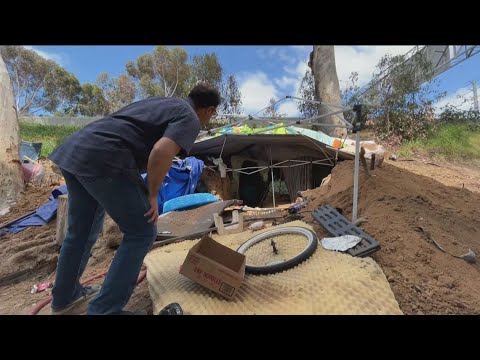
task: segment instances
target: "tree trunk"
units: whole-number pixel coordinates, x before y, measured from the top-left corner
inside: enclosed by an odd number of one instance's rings
[[[334,46],[321,46],[315,45],[311,54],[309,63],[315,80],[315,92],[319,101],[336,105],[342,105],[341,101],[339,83],[337,74],[335,61]],[[322,131],[331,136],[342,137],[346,135],[346,129],[338,127],[321,127]],[[321,124],[345,125],[336,115],[335,115],[320,119]],[[320,115],[340,109],[320,106]],[[343,120],[343,114],[338,114]]]
[[[11,203],[16,201],[17,197],[22,190],[24,185],[19,152],[19,125],[17,117],[10,79],[5,65],[0,55],[0,215],[7,213]]]

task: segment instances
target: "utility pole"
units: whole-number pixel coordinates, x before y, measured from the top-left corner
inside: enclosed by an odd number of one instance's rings
[[[479,111],[479,105],[477,91],[477,87],[476,82],[475,80],[471,82],[473,87],[473,91],[474,109],[475,111]]]

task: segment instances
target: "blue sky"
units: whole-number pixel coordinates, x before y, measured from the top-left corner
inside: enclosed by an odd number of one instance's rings
[[[312,46],[183,46],[190,56],[206,53],[216,52],[226,74],[235,74],[242,94],[244,108],[248,114],[266,107],[270,98],[281,98],[287,95],[297,95],[297,90],[307,67],[306,62]],[[115,77],[125,71],[125,63],[153,50],[152,46],[27,46],[41,55],[56,61],[78,77],[81,82],[94,82],[99,74],[104,71]],[[335,46],[336,65],[341,87],[347,80],[350,72],[358,71],[360,85],[367,84],[378,61],[386,52],[395,55],[405,53],[414,46]],[[448,103],[458,105],[462,102],[456,96],[465,95],[468,100],[462,107],[468,109],[473,106],[471,86],[468,81],[476,80],[480,87],[480,53],[467,60],[439,76],[440,89],[449,93],[437,106],[442,106]],[[297,115],[296,102],[292,100],[287,100],[279,104],[279,111],[292,116]]]

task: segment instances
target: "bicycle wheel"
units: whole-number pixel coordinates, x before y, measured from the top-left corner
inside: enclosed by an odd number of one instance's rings
[[[244,254],[247,261],[245,271],[251,274],[271,274],[283,271],[291,268],[299,264],[311,256],[317,248],[318,243],[318,239],[315,233],[308,229],[301,227],[292,227],[283,227],[270,230],[255,236],[243,243],[237,250],[237,252]]]

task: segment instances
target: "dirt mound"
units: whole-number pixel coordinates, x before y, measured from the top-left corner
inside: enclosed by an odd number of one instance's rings
[[[8,234],[0,237],[0,285],[15,281],[27,276],[32,272],[51,272],[55,268],[58,257],[59,248],[55,239],[56,223],[53,219],[49,224],[39,227],[30,227],[17,234]],[[10,212],[5,215],[0,217],[0,224],[5,224],[36,210],[40,206],[47,202],[49,197],[54,189],[63,184],[62,179],[58,174],[49,160],[41,160],[41,164],[45,167],[45,174],[41,183],[36,185],[32,184],[26,184],[25,188],[17,202],[11,207]]]
[[[50,295],[52,289],[36,294],[29,293],[33,285],[45,281],[55,281],[55,271],[60,248],[56,243],[56,222],[54,218],[49,224],[39,227],[30,227],[19,233],[3,235],[0,240],[0,314],[28,314],[38,302],[43,300]],[[63,179],[50,161],[46,160],[42,162],[46,169],[46,176],[40,185],[27,184],[23,193],[7,214],[0,217],[0,224],[4,224],[37,209],[41,205],[46,202],[54,189],[63,184]],[[112,219],[106,216],[102,234],[93,248],[89,264],[82,279],[107,271],[122,238],[121,232]],[[135,289],[126,309],[145,309],[152,313],[152,306],[148,291],[148,285],[146,280]],[[48,313],[49,307],[42,309]]]
[[[480,256],[480,195],[469,190],[445,185],[429,177],[419,175],[385,162],[382,167],[376,169],[370,177],[360,171],[358,216],[368,218],[368,222],[361,227],[380,242],[382,249],[372,256],[381,266],[404,313],[411,314],[480,314],[480,276],[478,263],[472,264],[443,252],[435,245],[434,240],[448,252],[454,255],[463,255],[470,249]],[[342,209],[345,216],[351,220],[353,192],[353,161],[345,161],[336,166],[332,171],[330,182],[322,187],[304,192],[311,202],[304,213],[306,221],[315,222],[318,235],[327,235],[326,231],[311,218],[311,211],[325,204],[329,204]],[[423,164],[417,166],[429,166]]]

